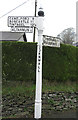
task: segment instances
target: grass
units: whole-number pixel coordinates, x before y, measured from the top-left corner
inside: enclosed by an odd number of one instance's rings
[[[2,119],[12,118],[16,118],[18,116],[14,115],[10,115],[8,118],[8,116],[6,117],[2,117]]]
[[[47,92],[47,89],[50,93],[50,91],[53,92],[58,92],[56,91],[62,92],[60,91],[67,92],[76,92],[78,87],[77,88],[78,84],[77,86],[76,82],[73,82],[69,81],[65,83],[61,82],[62,83],[59,82],[58,84],[55,80],[55,82],[49,82],[48,80],[44,80],[43,83],[43,92]]]
[[[10,94],[11,95],[15,94],[13,95],[20,94],[23,95],[21,94],[28,96],[33,96],[35,93],[35,88],[36,88],[34,83],[32,82],[18,81],[6,81],[8,82],[3,82],[2,85],[2,94],[5,95]],[[78,87],[78,85],[76,85],[76,82],[72,82],[68,81],[67,83],[60,83],[54,82],[50,82],[47,80],[43,80],[43,82],[42,91],[46,93],[47,92],[55,92],[59,91],[60,93],[60,91],[67,92],[76,92]]]
[[[2,95],[6,96],[4,97],[9,97],[7,96],[8,94],[16,99],[17,99],[17,98],[20,94],[21,100],[23,97],[21,96],[26,96],[30,98],[31,97],[35,98],[33,97],[35,94],[35,89],[36,87],[34,83],[32,82],[18,81],[6,81],[8,82],[3,82],[2,85]],[[49,92],[55,92],[59,91],[68,92],[75,92],[77,91],[76,87],[77,89],[78,85],[76,85],[76,82],[71,82],[69,81],[65,83],[58,83],[55,81],[56,82],[52,82],[48,80],[43,80],[43,82],[42,91],[46,93]],[[16,115],[11,115],[6,117],[2,117],[6,119],[7,118],[17,118],[20,116]],[[48,103],[52,105],[56,104],[56,102],[52,99],[48,99]],[[24,108],[25,113],[27,111],[29,110],[26,108]],[[62,105],[62,102],[58,103],[61,105]]]
[[[26,96],[32,96],[34,94],[35,86],[34,84],[26,82],[18,81],[10,81],[6,82],[3,82],[2,85],[2,94],[5,95],[10,94],[11,95],[15,94],[13,95],[20,94],[23,95],[21,94],[25,95],[26,93]]]

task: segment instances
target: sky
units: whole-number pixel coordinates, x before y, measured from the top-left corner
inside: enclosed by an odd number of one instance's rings
[[[42,34],[47,35],[53,36],[55,37],[65,29],[69,28],[70,27],[76,28],[76,1],[78,0],[37,0],[37,13],[38,11],[40,6],[42,6],[44,11],[45,16],[44,17],[44,33]],[[34,6],[35,0],[0,0],[0,26],[0,31],[10,31],[10,29],[7,25],[7,20],[8,16],[34,16]],[[19,5],[25,2],[26,1],[28,2],[15,10],[8,14],[3,17],[1,17],[2,16]],[[27,33],[28,41],[31,42],[33,41],[33,34],[31,33]]]

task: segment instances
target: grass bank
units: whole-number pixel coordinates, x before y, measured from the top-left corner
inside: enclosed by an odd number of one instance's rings
[[[13,95],[19,94],[24,95],[25,94],[27,96],[33,96],[35,93],[35,89],[36,87],[34,83],[32,82],[18,81],[6,81],[8,82],[3,82],[2,87],[2,94],[5,95],[10,94],[11,95],[15,94]],[[64,83],[59,83],[61,82],[57,83],[55,80],[55,82],[51,82],[47,80],[43,80],[43,82],[42,91],[46,93],[47,92],[55,92],[59,91],[60,93],[60,91],[67,92],[76,92],[78,87],[78,84],[77,86],[76,82],[69,82],[71,81]]]
[[[33,82],[17,81],[19,82],[15,81],[9,81],[1,83],[3,84],[2,90],[3,96],[3,118],[26,118],[27,115],[27,118],[33,118],[34,113],[34,109],[35,93],[35,89],[36,87],[34,83]],[[53,82],[47,80],[43,80],[43,87],[42,92],[43,90],[43,94],[42,101],[43,99],[42,111],[42,115],[44,118],[48,116],[52,117],[53,111],[57,112],[58,110],[62,112],[59,114],[63,114],[63,111],[68,110],[68,106],[74,105],[73,106],[72,110],[73,109],[75,109],[75,104],[73,102],[75,99],[75,93],[73,92],[76,92],[78,87],[78,85],[76,85],[76,82],[70,82],[70,81],[65,83],[61,83]],[[65,93],[61,94],[60,99],[59,97],[60,93],[59,95],[55,94],[56,96],[51,98],[52,97],[48,95],[52,95],[55,93],[50,93],[52,92],[63,92]],[[65,96],[69,101],[69,97],[71,101],[72,102],[66,102],[64,99]],[[73,98],[72,100],[71,98],[72,96]],[[64,108],[65,106],[65,109],[62,109]],[[45,99],[44,97],[45,95]]]

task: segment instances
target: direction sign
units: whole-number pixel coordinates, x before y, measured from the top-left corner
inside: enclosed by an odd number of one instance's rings
[[[11,31],[14,32],[21,32],[32,33],[33,32],[33,28],[31,27],[11,27]]]
[[[9,16],[8,19],[8,27],[13,27],[14,26],[21,27],[32,26],[30,25],[34,23],[34,17],[30,16]]]
[[[56,37],[48,36],[44,35],[43,38],[43,46],[56,47],[60,47],[60,39]]]

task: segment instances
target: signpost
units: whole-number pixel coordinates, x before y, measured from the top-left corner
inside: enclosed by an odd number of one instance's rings
[[[38,119],[41,118],[41,114],[42,102],[41,98],[42,96],[42,48],[43,44],[45,46],[56,47],[60,47],[60,40],[57,38],[50,36],[43,36],[43,29],[44,29],[43,25],[44,17],[44,13],[42,9],[41,7],[38,13],[38,17],[20,16],[9,16],[8,19],[8,26],[11,27],[11,31],[24,32],[24,30],[27,34],[28,33],[32,32],[32,30],[35,24],[36,29],[37,27],[38,33],[38,37],[37,52],[37,59],[36,74],[36,88],[35,101],[35,105],[34,118]]]

